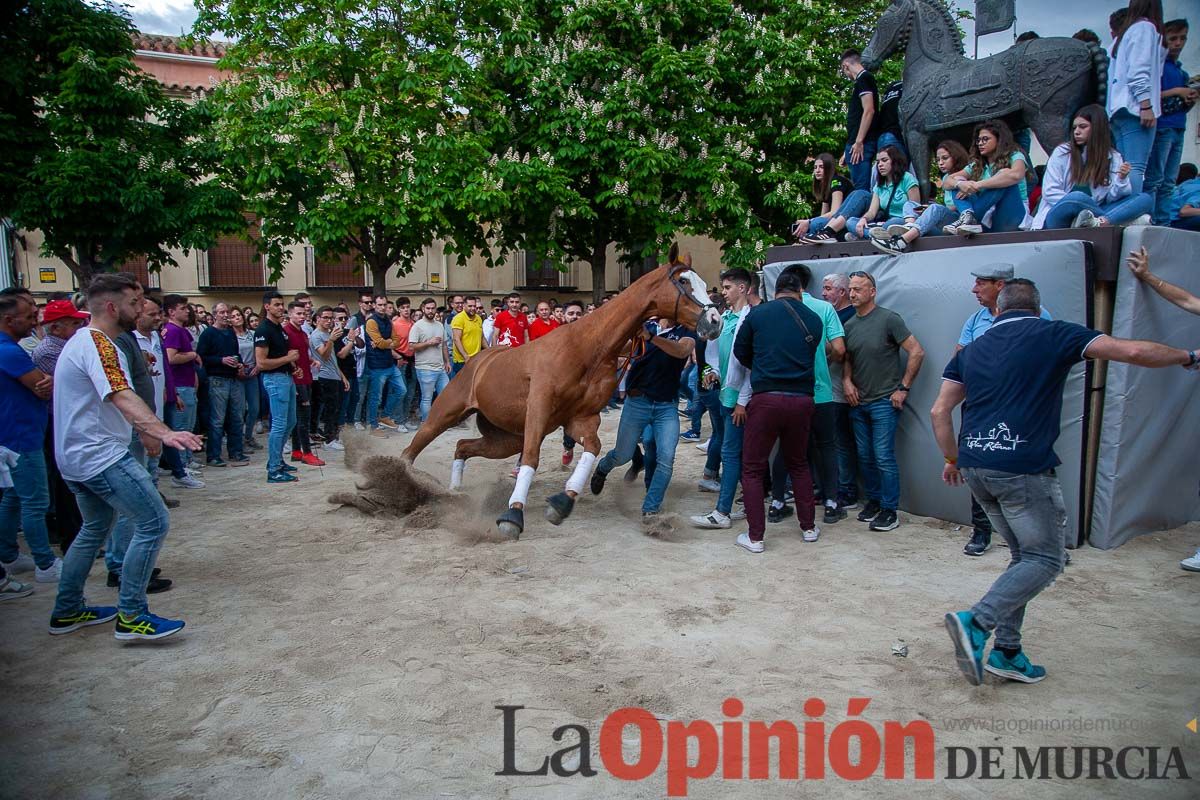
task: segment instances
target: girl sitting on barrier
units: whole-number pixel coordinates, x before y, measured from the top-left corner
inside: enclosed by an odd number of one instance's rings
[[[812,244],[825,244],[841,240],[848,235],[857,238],[865,238],[868,226],[872,222],[879,224],[902,223],[905,205],[909,201],[920,203],[920,191],[917,179],[907,171],[908,161],[899,148],[889,145],[880,150],[876,158],[877,178],[872,192],[868,193],[857,190],[851,193],[836,216],[832,218],[820,233],[803,237],[802,242]],[[868,204],[863,212],[863,200],[869,200]]]
[[[969,162],[964,169],[949,176],[943,182],[943,187],[953,190],[956,209],[961,212],[957,221],[943,227],[944,233],[968,236],[983,233],[985,218],[989,221],[988,232],[1004,232],[1018,230],[1028,218],[1028,197],[1025,176],[1028,165],[1026,157],[1015,142],[1007,124],[999,120],[991,120],[979,124],[975,128]]]
[[[853,191],[853,184],[845,177],[836,173],[834,158],[831,153],[821,153],[814,164],[813,179],[814,204],[819,210],[819,216],[805,220],[797,220],[792,227],[793,237],[802,240],[807,235],[819,233],[833,216],[841,211],[844,201]]]
[[[1073,120],[1071,139],[1057,147],[1049,158],[1042,187],[1042,198],[1033,225],[1034,229],[1049,229],[1089,227],[1127,224],[1152,211],[1153,199],[1149,193],[1134,194],[1130,179],[1131,166],[1113,146],[1111,132],[1105,109],[1093,103],[1080,109]],[[1150,224],[1147,215],[1142,224]]]
[[[956,141],[946,140],[939,143],[935,150],[935,160],[942,178],[935,183],[943,190],[942,203],[931,203],[924,206],[910,200],[905,205],[903,224],[892,223],[870,229],[871,242],[876,248],[891,255],[899,255],[908,251],[920,236],[940,235],[944,226],[955,221],[958,217],[953,194],[945,185],[946,177],[962,170],[968,162],[968,152]]]

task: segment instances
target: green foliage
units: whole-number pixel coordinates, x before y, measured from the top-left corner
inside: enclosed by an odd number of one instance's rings
[[[210,246],[215,234],[243,227],[237,193],[212,176],[216,153],[204,138],[212,119],[204,101],[189,104],[165,96],[159,84],[133,64],[132,26],[128,17],[107,7],[78,0],[25,0],[0,44],[1,72],[6,75],[0,131],[0,203],[18,226],[44,232],[46,253],[63,259],[84,285],[95,271],[109,270],[127,259],[145,254],[152,269],[175,263],[168,249]]]
[[[460,4],[452,0],[337,2],[322,0],[280,3],[275,0],[199,0],[198,34],[222,33],[237,38],[220,65],[234,72],[234,79],[219,86],[214,99],[219,108],[218,140],[228,172],[248,197],[248,208],[262,220],[262,245],[277,276],[289,244],[309,241],[321,254],[355,253],[368,268],[380,289],[389,269],[407,273],[426,246],[441,238],[462,262],[474,247],[485,246],[486,222],[497,217],[507,198],[504,188],[482,171],[488,152],[462,112],[479,101],[478,75],[463,44]]]
[[[481,71],[494,93],[470,111],[493,150],[488,173],[507,182],[521,179],[526,164],[540,163],[559,176],[566,192],[547,191],[527,202],[511,204],[500,228],[500,241],[558,259],[588,259],[597,278],[603,271],[603,245],[612,240],[633,259],[662,252],[668,240],[679,232],[707,233],[725,241],[725,263],[735,266],[758,263],[767,245],[779,241],[794,217],[809,210],[810,160],[824,149],[840,152],[847,85],[835,72],[843,48],[865,45],[884,0],[851,5],[824,0],[732,4],[724,0],[508,0],[477,13],[474,34]]]

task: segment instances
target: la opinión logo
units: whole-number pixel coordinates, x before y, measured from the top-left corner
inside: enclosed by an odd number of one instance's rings
[[[826,703],[819,698],[809,698],[802,707],[808,719],[800,725],[783,719],[771,722],[741,720],[745,705],[737,698],[727,698],[720,707],[725,718],[716,724],[705,720],[660,722],[651,712],[639,707],[624,707],[609,714],[600,726],[598,753],[602,767],[619,780],[638,781],[650,778],[664,765],[668,797],[687,797],[689,781],[708,779],[719,773],[723,780],[764,780],[775,774],[780,780],[822,780],[830,770],[839,779],[861,781],[881,773],[885,779],[934,779],[935,736],[931,724],[921,720],[905,723],[885,721],[881,731],[861,717],[870,703],[870,698],[850,698],[846,707],[849,718],[826,731]],[[591,764],[591,732],[581,724],[566,724],[553,729],[553,742],[569,744],[545,756],[540,764],[519,766],[516,762],[517,713],[526,707],[518,705],[498,705],[503,721],[504,764],[499,776],[526,776],[593,777],[598,774]],[[625,753],[625,730],[631,727],[638,732],[637,752]],[[914,761],[910,774],[905,758],[906,748],[910,746]],[[779,754],[773,764],[772,749]]]

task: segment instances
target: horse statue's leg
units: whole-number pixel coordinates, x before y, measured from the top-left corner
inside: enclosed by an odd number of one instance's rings
[[[581,456],[565,486],[565,490],[548,498],[545,514],[548,521],[558,526],[571,514],[576,498],[586,485],[598,458],[600,443],[598,432],[600,421],[599,413],[591,416],[574,420],[569,427],[569,434],[583,445],[585,451]]]
[[[906,143],[909,149],[910,157],[910,163],[915,170],[920,187],[922,202],[931,202],[937,193],[932,189],[930,182],[930,164],[929,137],[924,131],[910,130],[906,132]]]

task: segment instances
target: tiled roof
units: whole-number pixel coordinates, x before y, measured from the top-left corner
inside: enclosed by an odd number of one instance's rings
[[[200,40],[192,47],[185,46],[181,37],[153,34],[138,33],[134,37],[134,45],[136,49],[175,54],[220,58],[224,56],[228,43]]]

